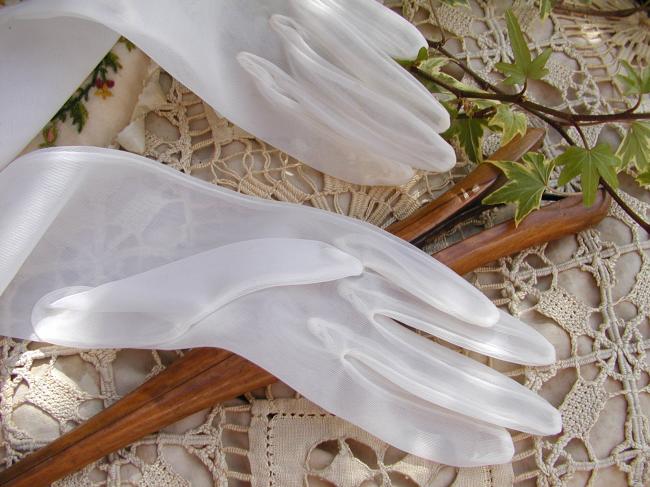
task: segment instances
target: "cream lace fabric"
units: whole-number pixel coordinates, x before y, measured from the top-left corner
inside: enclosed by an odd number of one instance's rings
[[[331,416],[279,383],[188,418],[117,452],[56,484],[60,486],[208,486],[440,486],[471,487],[516,485],[521,486],[640,486],[650,484],[649,369],[646,354],[650,340],[650,266],[648,237],[614,205],[608,218],[598,228],[503,259],[468,277],[497,303],[538,328],[556,345],[559,362],[548,368],[517,368],[491,360],[491,365],[514,376],[544,396],[563,411],[564,432],[554,437],[515,436],[517,452],[512,465],[460,470],[433,464],[395,450],[348,423]],[[123,147],[146,155],[192,175],[247,194],[306,204],[384,225],[404,217],[449,186],[470,168],[462,161],[451,174],[420,174],[404,187],[359,187],[325,176],[275,150],[229,123],[177,82],[153,65],[130,124],[116,139]],[[0,355],[2,458],[7,466],[109,405],[163,368],[181,353],[124,350],[85,351],[3,339]],[[650,22],[642,14],[620,19],[578,18],[553,13],[545,22],[538,21],[536,5],[521,1],[513,5],[529,38],[537,48],[552,47],[551,72],[544,83],[533,84],[532,92],[557,108],[598,113],[629,106],[612,80],[620,59],[650,61]],[[503,24],[504,1],[476,2],[468,9],[437,6],[436,16],[448,36],[457,38],[456,50],[481,74],[498,80],[491,68],[508,53]],[[437,22],[428,0],[390,1],[429,35],[435,35]],[[430,252],[503,217],[502,212],[491,211],[427,244]],[[648,213],[650,197],[627,181],[625,199],[638,211]],[[588,138],[615,140],[622,128],[615,126],[602,130],[597,125],[587,132]],[[543,150],[556,153],[560,140],[550,131]],[[607,9],[629,7],[630,2],[609,0],[595,4]],[[485,140],[485,152],[496,149],[498,138]]]

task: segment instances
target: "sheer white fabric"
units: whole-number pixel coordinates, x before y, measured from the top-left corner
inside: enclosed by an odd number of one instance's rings
[[[7,234],[24,213],[33,217],[0,247],[0,267],[6,290],[0,298],[0,331],[6,335],[80,347],[122,347],[172,349],[202,346],[223,347],[254,361],[325,408],[409,452],[438,461],[465,466],[509,462],[514,449],[505,427],[537,434],[553,434],[561,428],[558,412],[539,396],[488,367],[431,342],[401,326],[393,319],[474,351],[525,364],[553,363],[555,351],[545,338],[525,324],[497,310],[489,300],[451,270],[410,245],[373,226],[318,210],[251,198],[195,180],[136,155],[113,150],[77,147],[36,151],[19,158],[0,173],[0,232]]]
[[[124,1],[35,0],[0,11],[0,59],[4,64],[20,58],[17,69],[4,70],[0,87],[1,120],[4,125],[20,117],[21,134],[10,134],[13,140],[0,155],[0,167],[13,156],[60,106],[97,61],[97,52],[105,52],[116,37],[111,37],[111,31],[124,35],[219,112],[249,132],[322,171],[358,184],[400,184],[412,178],[415,168],[440,171],[448,170],[456,163],[453,149],[437,134],[449,128],[449,115],[433,96],[392,58],[414,59],[427,41],[410,23],[374,0],[309,0],[260,0],[194,1],[190,7],[172,0]],[[28,111],[19,100],[36,91],[49,100],[42,109],[36,102]],[[73,60],[74,64],[52,62],[52,53],[43,45],[58,45],[58,55]],[[75,32],[74,42],[59,43],[70,31]],[[50,73],[57,73],[56,83],[51,83]],[[37,37],[30,34],[45,25]],[[23,111],[33,112],[30,116],[20,115]]]

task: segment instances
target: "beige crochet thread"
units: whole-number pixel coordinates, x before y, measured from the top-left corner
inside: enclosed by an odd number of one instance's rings
[[[650,343],[650,263],[648,238],[616,205],[598,228],[521,253],[480,269],[468,277],[492,299],[537,328],[551,340],[559,353],[556,365],[542,368],[519,367],[493,360],[488,362],[541,394],[562,410],[564,430],[558,436],[541,438],[515,433],[516,455],[512,465],[460,470],[427,462],[397,450],[306,401],[280,383],[188,418],[113,454],[56,484],[60,486],[194,486],[313,487],[432,486],[476,487],[519,486],[642,486],[650,484],[649,373],[646,352]],[[418,174],[410,184],[400,188],[354,186],[314,171],[231,125],[185,88],[153,66],[130,125],[117,137],[120,144],[190,174],[246,194],[309,205],[353,216],[383,226],[402,218],[445,189],[471,167],[462,163],[449,175]],[[113,402],[173,361],[181,353],[127,350],[85,351],[3,339],[0,352],[2,458],[8,466]],[[650,61],[650,23],[640,15],[620,19],[586,18],[555,14],[541,23],[531,2],[516,2],[514,8],[535,51],[550,45],[554,49],[549,77],[530,89],[556,108],[599,113],[630,106],[612,81],[620,59]],[[473,2],[471,9],[437,6],[437,16],[448,37],[457,37],[456,52],[483,75],[499,80],[491,68],[509,52],[504,34],[503,13],[510,2]],[[429,35],[436,35],[435,21],[429,0],[389,1]],[[502,211],[491,211],[427,244],[426,249],[432,251],[505,217]],[[626,198],[638,211],[648,213],[650,197],[625,180]],[[589,140],[620,137],[621,127],[588,129]],[[551,130],[543,148],[550,155],[558,152],[560,140]],[[608,0],[595,5],[611,9],[631,6],[631,2]],[[493,152],[499,144],[498,137],[485,140],[485,152]]]

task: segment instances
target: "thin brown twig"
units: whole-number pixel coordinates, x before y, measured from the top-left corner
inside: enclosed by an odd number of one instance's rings
[[[517,94],[507,94],[501,90],[497,93],[492,93],[464,90],[457,88],[430,75],[416,66],[412,66],[410,70],[416,77],[433,82],[446,89],[459,98],[487,99],[515,103],[542,120],[557,131],[570,145],[575,145],[575,142],[564,128],[556,121],[536,110],[525,107],[521,104],[522,100],[521,93]]]
[[[551,109],[524,99],[525,88],[518,94],[512,95],[508,94],[479,75],[466,64],[457,58],[443,46],[444,42],[437,42],[428,40],[429,46],[447,57],[456,64],[478,84],[482,89],[492,91],[492,98],[483,94],[476,96],[478,92],[473,92],[462,90],[441,82],[437,79],[420,70],[416,66],[412,67],[412,71],[416,76],[425,78],[443,87],[459,98],[473,98],[490,99],[514,103],[547,123],[553,128],[572,146],[577,146],[575,142],[562,126],[563,121],[551,119],[548,114],[555,115],[559,118],[568,119],[569,123],[575,127],[581,138],[585,148],[589,148],[586,138],[580,127],[581,120],[585,125],[604,123],[608,121],[621,121],[620,117],[635,115],[634,119],[643,118],[650,118],[650,114],[636,114],[632,113],[641,105],[641,94],[633,107],[617,114],[599,115],[578,115]],[[650,233],[650,224],[646,221],[631,208],[606,181],[601,178],[600,181],[606,190],[625,212],[647,232]],[[650,0],[646,0],[642,6],[650,5]],[[575,119],[579,117],[586,120]]]
[[[577,14],[590,16],[607,17],[627,17],[636,13],[647,9],[650,3],[650,1],[647,1],[636,7],[634,7],[623,9],[603,10],[580,6],[568,5],[561,3],[556,6],[552,9],[557,12],[572,14]]]
[[[521,97],[521,103],[516,103],[529,111],[541,112],[558,119],[558,124],[563,125],[574,125],[574,122],[591,122],[604,123],[617,121],[650,119],[650,113],[633,113],[640,105],[641,97],[634,106],[621,112],[610,114],[576,114],[553,109],[531,101],[523,97],[525,90],[522,90],[519,94]],[[466,73],[476,81],[482,89],[492,91],[500,96],[512,97],[518,95],[510,95],[506,93],[501,89],[483,78],[466,64],[457,58],[439,42],[429,41],[429,46],[449,58],[456,64]],[[505,101],[515,102],[512,99]]]
[[[650,223],[644,220],[642,216],[637,213],[621,198],[617,191],[602,178],[601,177],[600,182],[606,190],[623,210],[640,226],[647,232],[650,233]]]

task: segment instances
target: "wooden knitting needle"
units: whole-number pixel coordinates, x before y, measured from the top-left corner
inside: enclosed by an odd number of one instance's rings
[[[91,462],[177,420],[221,401],[230,399],[250,390],[275,382],[273,376],[242,358],[222,350],[212,349],[194,349],[174,363],[163,372],[71,432],[61,437],[0,474],[0,485],[29,486],[49,485],[53,481],[79,469]],[[582,220],[584,227],[604,217],[608,201],[602,196],[599,204],[586,209],[574,198],[573,202],[562,201],[549,206],[563,203],[561,216],[568,221],[556,221],[554,212],[544,209],[532,215],[513,233],[512,225],[507,223],[493,228],[487,241],[496,247],[486,251],[480,234],[453,246],[455,250],[447,249],[447,255],[437,254],[437,258],[454,268],[457,261],[460,271],[467,272],[475,265],[481,265],[501,256],[522,249],[521,243],[525,242],[526,246],[540,243],[534,239],[544,228],[567,229],[573,224],[568,234],[583,229],[574,222]],[[475,258],[471,251],[478,242],[481,246],[479,254]],[[555,236],[552,232],[546,231],[542,241]],[[507,239],[507,245],[499,245],[499,239]],[[505,155],[503,159],[516,159],[520,157]],[[553,225],[549,225],[549,218],[553,218]],[[408,225],[402,228],[408,230]]]

